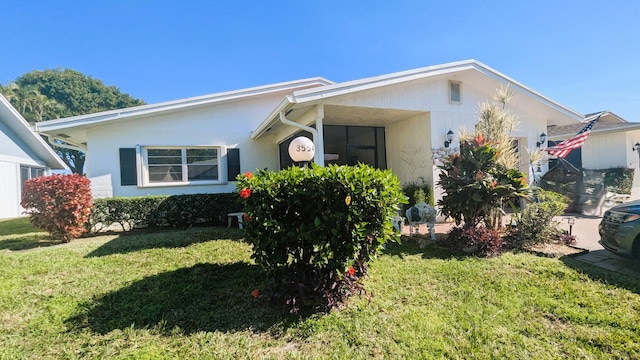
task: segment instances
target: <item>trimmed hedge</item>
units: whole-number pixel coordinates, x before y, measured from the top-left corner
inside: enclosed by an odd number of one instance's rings
[[[255,174],[247,173],[238,177],[237,188],[244,204],[246,236],[253,245],[253,258],[262,269],[267,278],[266,287],[260,292],[272,302],[283,306],[290,311],[295,312],[302,308],[320,308],[329,309],[342,303],[349,295],[363,290],[359,280],[367,274],[367,264],[387,241],[399,239],[390,220],[396,213],[399,204],[406,202],[398,178],[389,170],[378,170],[365,165],[351,166],[329,165],[325,167],[314,166],[304,169],[293,167],[277,172],[261,170]]]
[[[94,232],[109,228],[115,224],[119,224],[123,230],[128,231],[140,227],[170,226],[176,228],[187,228],[196,224],[203,224],[222,225],[226,223],[228,213],[237,212],[241,206],[237,204],[237,194],[229,193],[220,193],[216,194],[196,194],[165,196],[119,197],[98,199],[94,200],[93,210],[87,228]]]

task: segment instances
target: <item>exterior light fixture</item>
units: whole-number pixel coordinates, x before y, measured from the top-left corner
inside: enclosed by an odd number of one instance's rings
[[[567,220],[569,227],[569,236],[572,236],[572,230],[574,223],[575,225],[576,218],[574,217],[568,217]]]
[[[450,146],[454,138],[454,134],[452,130],[450,129],[446,134],[446,139],[447,139],[444,143],[444,147],[447,148]]]
[[[303,167],[306,167],[308,162],[309,162],[314,158],[315,152],[315,148],[314,144],[312,140],[308,138],[303,136],[299,136],[292,140],[288,147],[288,152],[293,162],[298,163],[303,163]]]
[[[633,146],[632,151],[640,151],[640,142],[635,142],[637,143]]]
[[[542,132],[539,136],[539,142],[536,143],[536,146],[539,148],[544,144],[547,137],[546,133]]]

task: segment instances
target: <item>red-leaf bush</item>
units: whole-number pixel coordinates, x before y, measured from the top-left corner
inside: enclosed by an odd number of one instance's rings
[[[66,242],[83,234],[87,229],[83,226],[89,219],[92,207],[92,199],[90,189],[90,181],[85,177],[77,174],[69,175],[58,174],[30,179],[24,185],[21,202],[22,207],[26,209],[26,213],[30,215],[30,220],[33,225],[50,233],[53,237],[60,238]]]
[[[476,227],[453,227],[442,242],[440,244],[448,248],[458,255],[471,254],[486,257],[497,255],[501,253],[504,247],[504,243],[502,238],[498,231],[481,226]]]

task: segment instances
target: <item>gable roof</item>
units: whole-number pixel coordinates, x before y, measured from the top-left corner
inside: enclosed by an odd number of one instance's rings
[[[549,139],[561,139],[570,137],[576,134],[586,126],[585,124],[597,117],[600,116],[599,120],[594,125],[591,131],[591,134],[598,133],[622,132],[640,129],[640,123],[636,123],[628,122],[612,112],[605,111],[587,114],[581,123],[562,126],[552,126],[548,127],[547,131]]]
[[[48,144],[38,135],[31,130],[28,123],[9,102],[5,97],[0,94],[0,120],[21,140],[51,169],[68,169],[67,165],[63,162]]]
[[[107,122],[120,121],[137,117],[152,115],[159,113],[166,112],[175,111],[218,103],[241,100],[247,98],[285,91],[285,92],[308,88],[333,84],[333,82],[320,77],[311,78],[280,83],[206,95],[177,100],[101,112],[59,119],[40,122],[36,124],[36,131],[50,134],[54,131],[70,128],[86,127],[86,126],[103,124]]]
[[[279,122],[279,115],[282,111],[286,112],[296,105],[308,103],[359,91],[367,90],[414,80],[469,70],[474,70],[500,82],[508,84],[513,88],[578,121],[584,118],[582,114],[556,102],[474,59],[448,63],[362,79],[333,84],[317,88],[296,91],[284,98],[279,105],[252,134],[251,138],[255,139],[263,135],[266,131]]]

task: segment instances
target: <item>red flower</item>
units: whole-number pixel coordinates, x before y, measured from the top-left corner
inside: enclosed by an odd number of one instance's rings
[[[253,178],[253,174],[250,172],[245,172],[244,174],[244,178],[245,177],[249,179]]]
[[[243,215],[244,222],[250,222],[252,219],[252,217],[245,213]]]
[[[240,191],[240,197],[244,199],[246,199],[250,196],[251,192],[251,189],[247,188],[245,188]]]
[[[522,177],[520,180],[520,182],[522,186],[526,186],[527,185],[527,181],[526,178]]]
[[[255,298],[257,298],[259,296],[259,292],[257,288],[255,289],[251,292],[251,295]]]
[[[498,181],[494,180],[493,181],[491,184],[491,188],[495,188],[497,186],[497,182]]]
[[[353,276],[355,273],[355,268],[354,270],[353,266],[349,266],[349,267],[348,271],[349,275]]]
[[[480,134],[478,134],[475,139],[476,142],[478,146],[482,146],[484,143],[484,139],[482,135]]]

